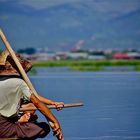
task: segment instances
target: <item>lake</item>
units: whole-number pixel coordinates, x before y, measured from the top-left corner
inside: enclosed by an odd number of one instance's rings
[[[52,110],[60,122],[65,136],[65,140],[140,140],[140,125],[139,121],[140,117],[140,72],[73,72],[65,71],[53,72],[49,71],[48,73],[45,69],[39,69],[37,76],[29,76],[39,94],[56,101],[62,101],[66,103],[79,102],[84,102],[84,107],[68,108],[58,112],[59,111]],[[56,138],[52,136],[52,133],[42,140],[56,140]],[[45,118],[38,112],[39,117],[39,121],[45,121]]]

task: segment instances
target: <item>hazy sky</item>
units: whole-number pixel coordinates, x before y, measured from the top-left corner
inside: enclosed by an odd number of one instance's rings
[[[0,28],[2,28],[8,37],[13,46],[17,48],[30,47],[53,47],[58,48],[69,47],[77,44],[82,39],[82,45],[86,47],[99,47],[103,48],[112,47],[116,47],[116,46],[125,48],[130,47],[140,47],[139,37],[138,37],[140,30],[139,26],[140,6],[140,0],[0,0]],[[125,25],[130,26],[123,30],[126,26]],[[116,20],[117,25],[113,22]],[[117,39],[120,40],[119,44]],[[114,38],[109,39],[113,36]],[[118,37],[121,36],[121,38]]]

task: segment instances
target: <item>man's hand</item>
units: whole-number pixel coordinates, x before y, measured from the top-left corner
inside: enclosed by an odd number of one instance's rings
[[[62,130],[59,124],[57,123],[52,123],[50,122],[51,127],[53,131],[53,135],[57,137],[58,140],[64,140],[64,138]]]
[[[44,103],[48,105],[55,105],[55,106],[58,111],[61,110],[62,110],[63,106],[64,108],[64,103],[63,102],[59,102],[53,101],[41,96],[39,96],[39,100]]]
[[[19,123],[28,122],[31,116],[31,113],[28,112],[26,113],[20,117],[16,123]]]
[[[53,106],[54,104],[55,106],[58,111],[63,109],[64,105],[64,102],[53,102]]]

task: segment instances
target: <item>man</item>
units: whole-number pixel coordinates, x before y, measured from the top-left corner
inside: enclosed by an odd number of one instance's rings
[[[21,77],[19,73],[18,69],[12,58],[7,51],[5,51],[0,54],[0,138],[9,138],[30,139],[35,139],[39,137],[44,137],[49,133],[50,129],[49,130],[49,125],[43,122],[44,123],[38,123],[35,116],[34,112],[24,112],[19,118],[19,109],[22,105],[22,107],[32,106],[34,105],[46,118],[50,123],[54,134],[57,138],[59,140],[64,140],[62,130],[58,121],[56,118],[48,108],[45,104],[54,105],[55,105],[57,110],[63,109],[62,108],[64,104],[63,102],[55,102],[41,96],[37,97],[32,93],[25,82]],[[27,60],[26,60],[19,55],[17,55],[17,57],[22,65],[24,70],[27,72],[31,69],[31,62]],[[27,101],[31,103],[23,104],[23,98]]]

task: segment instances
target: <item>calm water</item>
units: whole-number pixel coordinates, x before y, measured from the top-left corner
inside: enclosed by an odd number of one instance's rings
[[[63,101],[66,103],[77,102],[81,101],[84,103],[84,107],[81,107],[65,109],[59,112],[52,110],[59,120],[63,129],[65,136],[65,140],[140,140],[140,73],[136,72],[47,72],[41,68],[37,76],[30,76],[31,79],[39,94],[49,98],[53,100],[59,101]],[[43,140],[56,140],[56,138],[52,136],[52,132]],[[38,113],[41,121],[45,121],[45,119],[42,115]]]

